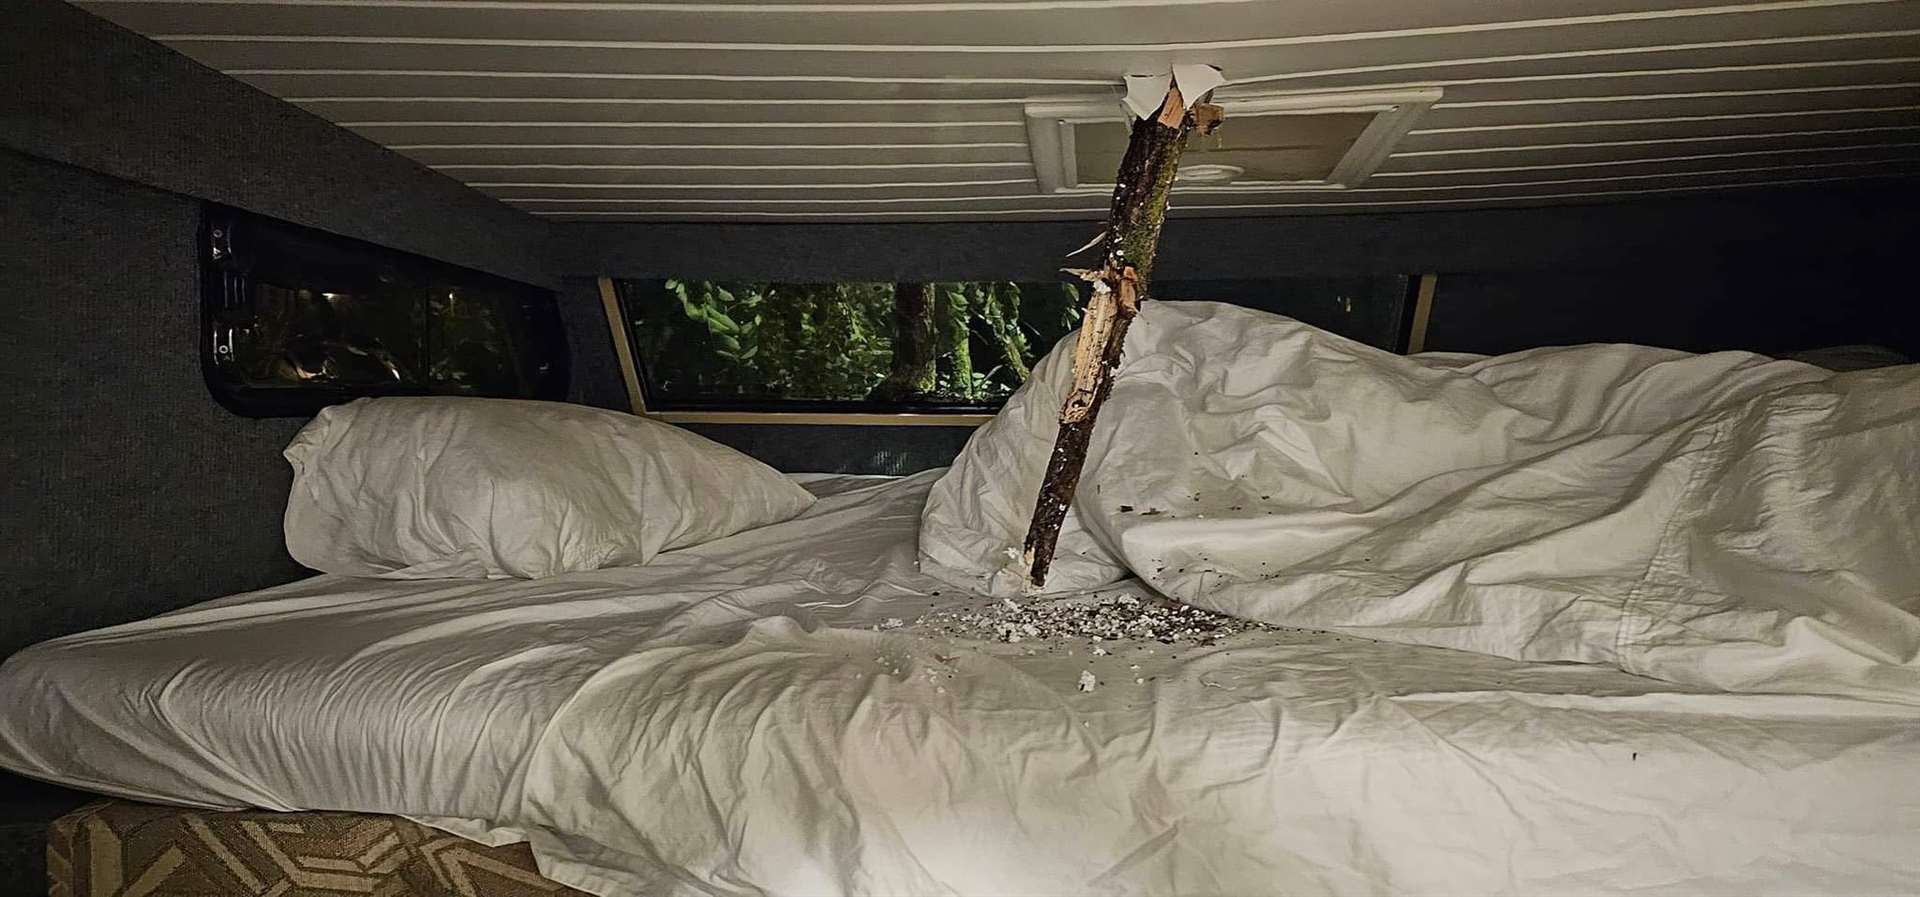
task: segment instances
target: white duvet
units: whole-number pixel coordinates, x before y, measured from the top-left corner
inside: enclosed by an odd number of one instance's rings
[[[1811,365],[1734,352],[1699,355],[1617,344],[1545,349],[1486,359],[1397,356],[1279,317],[1224,304],[1153,302],[1143,308],[1094,436],[1049,586],[1077,590],[1136,574],[1160,591],[1201,607],[1279,624],[1532,660],[1606,663],[1646,676],[1729,691],[1845,695],[1920,705],[1920,365],[1838,374]],[[1065,340],[1000,416],[979,431],[928,502],[921,552],[944,575],[998,594],[1019,594],[1026,574],[1017,557],[1053,437],[1072,344]]]
[[[1132,642],[999,644],[949,641],[913,624],[880,632],[868,627],[970,598],[915,570],[914,555],[931,474],[830,494],[797,519],[658,557],[650,564],[519,581],[393,581],[326,576],[36,646],[0,666],[0,766],[101,791],[187,804],[403,813],[483,839],[528,839],[548,876],[601,895],[1526,894],[1856,894],[1910,892],[1920,871],[1920,713],[1910,706],[1837,697],[1725,693],[1628,675],[1609,666],[1540,663],[1301,631],[1250,632],[1208,648]]]

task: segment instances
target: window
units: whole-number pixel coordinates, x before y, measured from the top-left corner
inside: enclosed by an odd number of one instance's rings
[[[847,413],[918,414],[921,422],[978,422],[960,415],[991,413],[1024,382],[1032,366],[1077,325],[1084,294],[1078,283],[981,281],[928,283],[797,283],[638,279],[603,282],[611,316],[625,332],[633,363],[629,388],[638,388],[644,410],[686,422],[784,412],[816,413],[812,422],[840,422]],[[1152,284],[1156,298],[1221,301],[1271,311],[1392,351],[1405,351],[1412,315],[1414,278],[1394,275],[1334,278],[1170,279]]]
[[[201,364],[211,391],[222,404],[243,415],[257,417],[308,415],[327,405],[369,395],[435,394],[548,399],[565,398],[568,356],[553,293],[464,268],[226,208],[208,206],[201,241],[203,327]]]
[[[616,290],[632,344],[647,408],[652,411],[765,411],[977,413],[996,409],[1026,378],[1032,365],[1078,323],[1082,296],[1074,284],[1060,282],[818,283],[740,282],[672,279],[617,281]]]

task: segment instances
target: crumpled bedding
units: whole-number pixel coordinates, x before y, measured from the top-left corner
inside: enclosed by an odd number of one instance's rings
[[[1920,705],[1920,364],[1843,374],[1736,351],[1699,355],[1622,344],[1550,348],[1485,359],[1401,357],[1274,315],[1215,303],[1155,302],[1143,307],[1094,436],[1048,587],[1083,590],[1135,574],[1161,592],[1200,607],[1267,622],[1530,660],[1605,663],[1645,676],[1728,691],[1844,695]],[[977,433],[928,501],[920,547],[931,571],[995,594],[1020,594],[1027,578],[1019,547],[1045,467],[1069,367],[1072,339],[1063,341],[1001,414]]]
[[[1833,697],[1725,693],[1634,676],[1605,665],[1540,663],[1297,630],[1245,632],[1211,645],[1113,640],[1004,643],[956,640],[923,620],[931,610],[982,601],[915,570],[920,514],[938,471],[897,481],[813,483],[823,498],[798,519],[657,557],[650,564],[519,581],[399,581],[326,576],[35,646],[0,665],[0,764],[37,777],[164,803],[402,814],[491,844],[528,840],[544,876],[599,895],[907,894],[1850,894],[1907,892],[1920,872],[1920,718],[1911,706]],[[1148,597],[1135,581],[1098,591]]]

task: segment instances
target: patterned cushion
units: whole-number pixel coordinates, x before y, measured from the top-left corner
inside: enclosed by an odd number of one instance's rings
[[[89,804],[57,820],[49,831],[47,853],[51,897],[139,897],[169,895],[316,897],[361,894],[376,897],[575,897],[582,893],[539,876],[526,844],[488,847],[396,817],[338,812],[197,811],[112,800]]]

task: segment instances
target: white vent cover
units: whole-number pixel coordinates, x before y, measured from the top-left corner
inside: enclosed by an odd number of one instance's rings
[[[1359,185],[1377,168],[1421,115],[1442,96],[1438,87],[1407,90],[1324,93],[1273,93],[1237,92],[1214,97],[1226,118],[1215,136],[1193,136],[1182,159],[1180,183],[1212,189],[1340,189]],[[1025,107],[1029,144],[1042,193],[1089,194],[1109,192],[1128,140],[1132,120],[1121,104],[1109,96],[1029,99]]]

